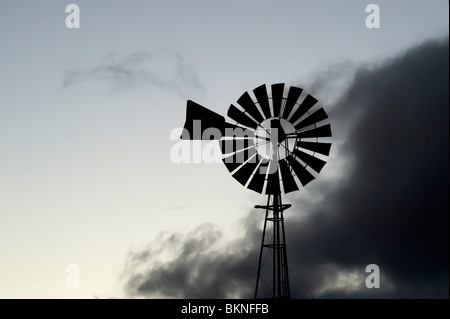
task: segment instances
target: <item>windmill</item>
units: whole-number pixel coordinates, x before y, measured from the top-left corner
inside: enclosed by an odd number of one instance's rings
[[[305,186],[314,179],[324,166],[332,144],[318,139],[332,137],[330,124],[323,123],[328,117],[324,109],[313,96],[304,92],[302,88],[291,86],[286,91],[284,83],[271,84],[271,94],[270,98],[265,83],[253,90],[254,98],[247,91],[236,101],[240,108],[231,104],[226,115],[236,123],[226,122],[224,117],[192,101],[187,101],[187,114],[182,139],[198,140],[196,139],[218,140],[223,157],[224,164],[235,179],[244,186],[258,193],[267,195],[267,205],[256,205],[255,208],[265,210],[265,217],[259,259],[254,297],[285,298],[290,298],[289,276],[283,212],[292,205],[282,203],[282,195],[298,190],[300,185]],[[264,267],[268,264],[273,267]]]

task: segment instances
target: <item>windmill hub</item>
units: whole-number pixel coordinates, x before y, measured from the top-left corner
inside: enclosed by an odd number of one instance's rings
[[[288,121],[284,119],[272,117],[263,121],[255,132],[254,142],[256,146],[256,150],[259,155],[266,159],[271,159],[271,154],[278,153],[278,159],[284,159],[288,154],[288,153],[293,151],[295,147],[295,140],[287,136],[295,133],[295,127]]]

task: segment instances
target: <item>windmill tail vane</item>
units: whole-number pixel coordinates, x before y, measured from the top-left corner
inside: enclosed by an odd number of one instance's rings
[[[237,101],[238,107],[231,104],[226,115],[233,121],[228,123],[224,117],[192,101],[187,101],[186,120],[181,138],[188,140],[218,140],[222,155],[222,160],[228,170],[240,184],[258,193],[267,195],[267,205],[254,207],[266,210],[254,297],[290,298],[290,292],[283,212],[291,205],[283,205],[281,195],[299,190],[299,185],[304,186],[316,178],[326,163],[326,157],[330,154],[331,143],[320,139],[332,137],[330,124],[324,123],[329,117],[316,98],[304,92],[302,88],[291,86],[286,90],[284,82],[270,85],[270,98],[265,84],[254,89],[252,95],[245,91]],[[272,267],[263,267],[270,259]]]

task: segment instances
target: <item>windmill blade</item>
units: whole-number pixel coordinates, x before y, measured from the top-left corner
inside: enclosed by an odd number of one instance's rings
[[[299,189],[292,174],[291,173],[289,168],[288,165],[284,159],[279,161],[279,166],[281,174],[283,184],[284,192],[287,193],[298,190]]]
[[[253,172],[257,168],[259,164],[259,156],[254,156],[258,158],[258,159],[255,160],[250,160],[242,165],[242,167],[237,170],[232,176],[237,180],[238,180],[244,187],[247,182],[251,176]]]
[[[290,165],[299,179],[302,185],[304,186],[314,179],[314,176],[304,167],[291,155],[290,154],[287,158],[287,159]]]
[[[228,155],[221,159],[225,165],[230,172],[234,171],[234,170],[256,154],[256,150],[255,145],[253,139],[222,139],[219,143],[220,149],[223,155],[228,154]]]
[[[249,127],[256,129],[258,124],[252,119],[250,118],[243,112],[231,104],[229,109],[228,110],[227,115],[238,123],[244,126]]]
[[[313,169],[318,173],[320,172],[323,167],[326,163],[326,162],[322,160],[304,152],[298,149],[295,149],[293,153],[301,160]]]
[[[313,113],[303,120],[301,121],[296,125],[295,124],[295,129],[298,130],[300,129],[316,123],[326,119],[328,118],[328,116],[323,108],[320,108],[320,109]]]
[[[289,116],[303,90],[303,89],[297,87],[291,86],[289,90],[289,91],[285,106],[282,116],[284,119],[288,119]]]
[[[272,97],[272,103],[274,115],[274,117],[279,117],[281,113],[281,109],[282,105],[284,88],[284,83],[276,83],[278,84],[273,84],[271,85]]]
[[[257,121],[260,123],[264,120],[256,105],[255,104],[252,99],[248,92],[246,92],[238,99],[237,103],[248,113]]]
[[[235,154],[231,155],[222,159],[222,160],[230,173],[234,171],[237,168],[242,165],[242,163],[238,163],[235,159]]]
[[[309,138],[326,137],[330,137],[332,136],[331,132],[331,128],[330,124],[328,124],[323,126],[317,127],[313,129],[297,133],[297,137],[300,138]]]
[[[262,85],[254,89],[253,91],[262,110],[266,119],[271,117],[271,113],[270,109],[269,100],[265,84]]]
[[[257,152],[255,147],[253,141],[249,142],[250,147],[240,144],[245,140],[242,140],[235,144],[236,140],[222,140],[220,144],[221,150],[223,154],[226,154],[227,150],[231,148],[237,149],[228,156],[225,156],[222,160],[230,172],[234,171],[238,167],[240,166],[248,160],[255,156]]]
[[[279,172],[278,168],[274,173],[268,174],[267,185],[266,190],[266,194],[280,194]]]
[[[301,104],[294,113],[290,119],[291,123],[294,123],[312,107],[319,101],[312,96],[308,94]]]
[[[331,143],[310,142],[299,141],[298,141],[296,145],[301,148],[302,148],[315,152],[328,156],[330,151],[331,145]]]
[[[222,154],[227,154],[239,152],[246,149],[250,148],[254,149],[255,147],[253,139],[223,139],[219,141],[219,144]]]
[[[260,164],[254,174],[248,186],[248,188],[256,192],[261,193],[262,193],[264,184],[268,169],[267,169],[269,162],[263,158],[261,158],[261,160]]]

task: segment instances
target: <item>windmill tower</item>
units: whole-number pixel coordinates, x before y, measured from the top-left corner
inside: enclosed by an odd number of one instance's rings
[[[290,298],[289,276],[284,221],[284,213],[291,205],[282,203],[282,193],[288,193],[299,190],[299,184],[305,186],[314,179],[326,163],[325,159],[329,154],[332,143],[320,141],[319,139],[331,137],[331,125],[324,123],[328,117],[324,109],[312,95],[304,93],[302,88],[290,86],[285,97],[285,85],[281,83],[271,84],[271,94],[270,98],[265,84],[253,89],[254,98],[246,91],[237,101],[239,108],[231,103],[227,114],[235,123],[227,123],[224,117],[192,101],[187,101],[187,114],[182,139],[196,139],[219,140],[225,166],[236,180],[244,186],[258,193],[267,195],[266,205],[256,205],[255,208],[265,210],[265,217],[259,259],[254,297],[275,298]]]

